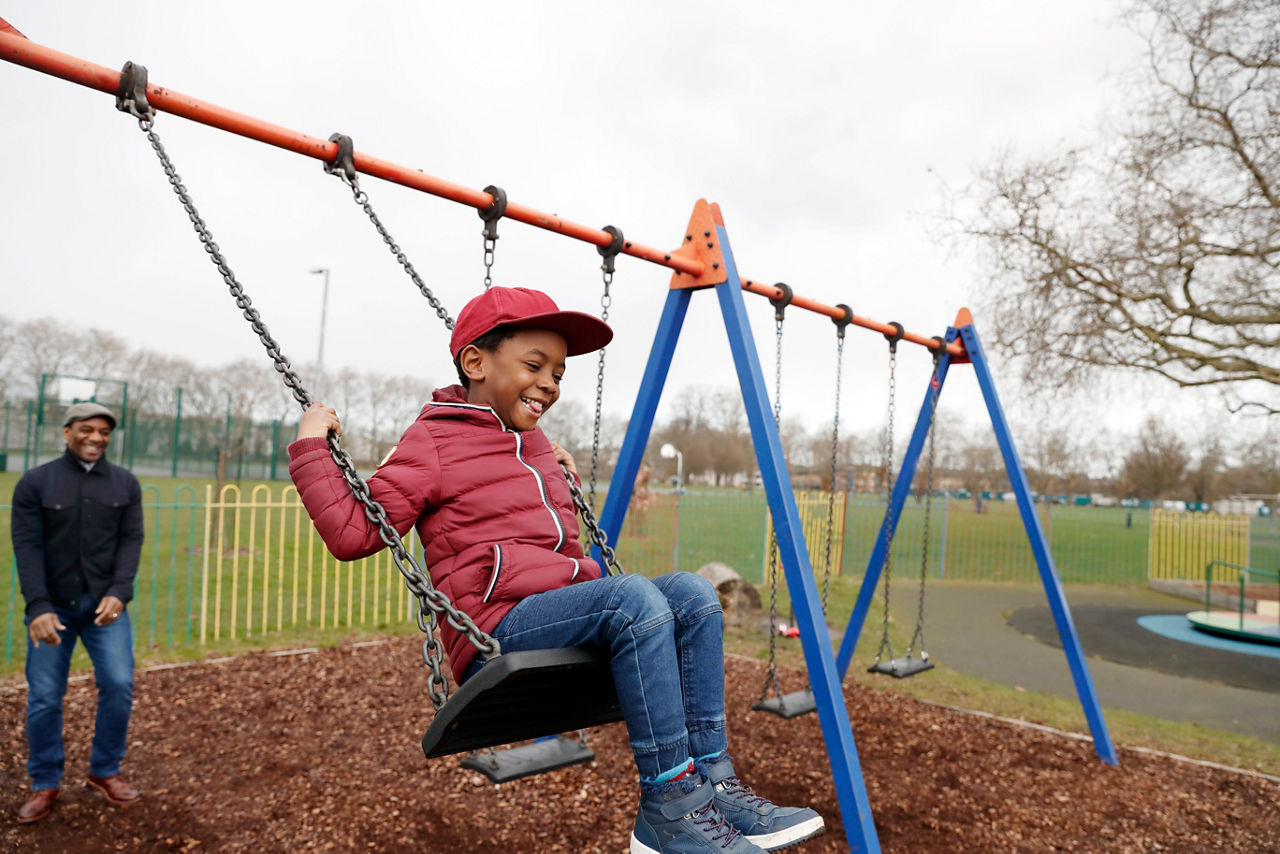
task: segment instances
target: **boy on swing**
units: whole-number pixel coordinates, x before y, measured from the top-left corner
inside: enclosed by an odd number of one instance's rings
[[[606,647],[640,778],[641,799],[630,842],[631,854],[667,852],[753,852],[783,849],[823,832],[823,820],[813,809],[777,807],[740,782],[727,753],[723,655],[723,614],[714,588],[699,576],[679,572],[653,579],[637,575],[605,576],[581,548],[571,494],[561,464],[577,477],[573,457],[538,430],[538,420],[557,400],[567,357],[592,352],[611,341],[612,329],[591,315],[560,310],[546,294],[529,289],[493,287],[463,307],[449,345],[461,384],[439,389],[369,481],[370,493],[402,536],[416,524],[433,584],[508,651],[577,646]],[[290,474],[319,533],[337,559],[352,560],[377,552],[384,544],[329,455],[325,435],[342,429],[334,410],[315,403],[301,418],[297,441],[290,445]],[[461,684],[485,663],[462,634],[443,623],[440,630],[455,680]]]

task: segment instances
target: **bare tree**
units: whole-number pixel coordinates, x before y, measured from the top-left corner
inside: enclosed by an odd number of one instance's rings
[[[1240,455],[1240,464],[1224,473],[1224,491],[1235,494],[1266,495],[1273,498],[1280,497],[1280,438],[1273,430],[1269,430],[1244,446]]]
[[[983,492],[993,490],[1005,482],[1003,462],[999,448],[993,436],[986,435],[979,438],[974,438],[964,442],[960,449],[958,474],[965,489],[977,496]]]
[[[1080,377],[1079,366],[1131,368],[1153,373],[1184,387],[1217,386],[1232,409],[1256,408],[1272,415],[1280,411],[1280,91],[1280,5],[1271,0],[1137,0],[1126,19],[1146,40],[1147,63],[1117,140],[1031,162],[1016,162],[1006,156],[982,172],[975,188],[976,213],[957,217],[960,230],[984,248],[994,275],[986,301],[997,343],[1006,353],[1024,356],[1025,376],[1042,386]]]
[[[85,365],[79,361],[78,355],[87,349],[88,343],[83,332],[53,318],[46,317],[24,322],[19,326],[13,348],[16,387],[29,389],[34,397],[43,375],[58,373],[87,372]]]
[[[0,315],[0,400],[9,400],[16,383],[15,348],[18,340],[19,330],[18,324],[6,317]]]
[[[1186,487],[1193,501],[1205,503],[1212,503],[1225,494],[1226,481],[1224,477],[1226,466],[1226,452],[1220,439],[1215,436],[1207,438],[1201,449],[1196,464],[1188,469],[1185,478]]]
[[[1145,421],[1136,438],[1134,445],[1126,456],[1119,477],[1119,487],[1123,495],[1143,499],[1156,499],[1172,497],[1184,486],[1184,480],[1190,460],[1185,444],[1179,436],[1152,415]]]

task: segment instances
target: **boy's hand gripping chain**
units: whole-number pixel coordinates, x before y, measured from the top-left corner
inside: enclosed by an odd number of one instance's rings
[[[498,642],[478,627],[470,617],[455,608],[446,596],[434,588],[428,575],[418,565],[385,515],[385,510],[369,493],[368,486],[359,475],[349,454],[340,447],[337,437],[331,432],[327,438],[331,455],[368,519],[375,524],[408,588],[418,601],[417,625],[427,636],[423,643],[423,659],[431,671],[428,690],[433,705],[438,711],[448,698],[448,685],[442,670],[443,650],[434,633],[437,616],[443,615],[452,628],[462,633],[488,659],[501,653]],[[312,400],[235,276],[193,203],[152,126],[154,111],[146,101],[146,69],[130,62],[125,64],[117,94],[117,108],[135,116],[159,159],[170,184],[179,198],[205,250],[221,275],[236,303],[264,346],[283,382],[304,409],[312,405]]]

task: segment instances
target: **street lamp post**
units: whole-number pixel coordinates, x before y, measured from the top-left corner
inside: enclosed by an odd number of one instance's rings
[[[683,455],[672,443],[664,443],[660,449],[660,456],[669,459],[673,457],[677,458],[677,489],[675,503],[675,526],[673,550],[673,571],[679,571],[679,550],[680,528],[679,524],[680,506],[680,497],[683,491]]]
[[[323,357],[325,330],[327,317],[327,305],[329,290],[329,276],[330,272],[329,268],[315,268],[310,271],[313,274],[323,274],[324,278],[318,350],[317,361],[317,368],[322,367],[323,363]]]
[[[660,455],[664,458],[669,459],[673,457],[677,459],[677,489],[683,492],[683,477],[682,473],[683,465],[683,455],[675,446],[670,443],[666,443],[660,447]]]

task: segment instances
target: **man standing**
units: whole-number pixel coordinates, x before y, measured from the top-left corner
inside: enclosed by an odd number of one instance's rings
[[[126,807],[139,801],[139,793],[120,777],[132,704],[133,674],[132,634],[126,606],[131,599],[144,535],[140,485],[130,472],[105,460],[105,452],[117,420],[109,409],[96,403],[78,403],[67,408],[63,431],[67,446],[63,457],[28,471],[17,483],[12,500],[11,530],[29,632],[26,668],[28,687],[27,733],[32,794],[19,811],[18,821],[29,824],[49,815],[57,798],[65,761],[62,707],[75,640],[82,640],[92,662],[99,692],[88,782],[102,791],[110,802]]]

